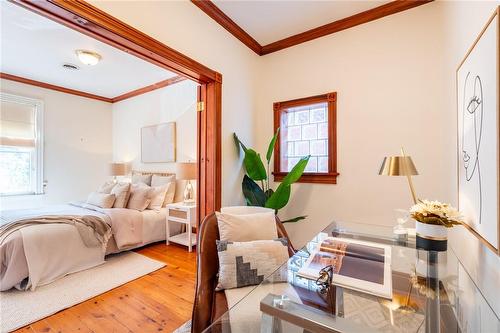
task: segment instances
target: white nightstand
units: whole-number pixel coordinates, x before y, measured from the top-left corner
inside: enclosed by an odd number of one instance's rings
[[[168,246],[169,242],[172,242],[183,245],[188,247],[190,253],[192,251],[192,246],[196,244],[196,233],[192,233],[192,227],[196,227],[196,205],[186,205],[181,202],[179,203],[173,203],[167,205],[166,227],[166,243]],[[180,223],[186,225],[186,232],[176,235],[170,237],[170,232],[169,223],[172,222]]]

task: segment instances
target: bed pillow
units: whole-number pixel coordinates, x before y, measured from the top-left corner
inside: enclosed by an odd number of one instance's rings
[[[134,174],[132,176],[131,183],[134,184],[138,184],[140,183],[145,184],[149,186],[151,185],[152,175]]]
[[[241,242],[260,240],[271,240],[278,237],[275,215],[273,211],[268,212],[258,213],[251,214],[237,215],[216,212],[217,217],[220,240],[226,241]]]
[[[166,194],[168,190],[172,183],[167,183],[169,184],[151,187],[152,191],[152,198],[147,208],[150,209],[158,209],[162,208],[165,197]]]
[[[116,183],[112,180],[108,180],[99,188],[97,192],[101,193],[105,193],[110,194],[113,188],[115,187]]]
[[[116,198],[114,194],[101,193],[97,192],[91,192],[87,199],[87,204],[89,204],[103,208],[112,208]]]
[[[115,185],[111,191],[111,194],[114,194],[116,198],[114,203],[113,208],[126,208],[129,197],[130,183],[124,182],[120,182]]]
[[[142,211],[146,209],[151,201],[151,197],[152,191],[151,187],[141,183],[137,184],[132,184],[130,187],[130,196],[127,204],[127,208]]]
[[[162,176],[154,175],[153,174],[151,182],[151,186],[155,187],[168,184],[172,184],[169,187],[165,196],[165,199],[162,206],[164,207],[168,204],[173,202],[174,201],[176,185],[175,180],[175,175],[166,176]]]
[[[288,243],[286,237],[272,240],[260,240],[248,242],[240,242],[216,241],[219,261],[219,274],[217,290],[237,288],[259,284],[266,278],[273,275],[273,282],[287,282],[287,265],[283,265],[288,261]],[[277,270],[281,265],[281,270]]]

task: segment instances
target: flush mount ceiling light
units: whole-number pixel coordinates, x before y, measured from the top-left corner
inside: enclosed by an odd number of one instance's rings
[[[75,51],[79,59],[83,64],[88,65],[95,65],[100,61],[102,57],[98,53],[90,51],[84,50],[77,50]]]

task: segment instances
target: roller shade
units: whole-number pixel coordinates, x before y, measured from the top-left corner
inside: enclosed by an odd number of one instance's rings
[[[7,146],[35,147],[35,141],[36,137],[35,130],[35,108],[31,105],[24,104],[6,101],[1,101],[0,108],[0,145]]]

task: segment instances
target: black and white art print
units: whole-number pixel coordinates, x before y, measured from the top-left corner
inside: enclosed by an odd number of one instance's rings
[[[458,180],[459,200],[458,205],[464,216],[465,222],[492,248],[498,253],[499,243],[499,84],[498,79],[499,61],[498,57],[499,39],[498,33],[499,17],[496,13],[490,21],[460,66],[457,71],[458,143]]]

